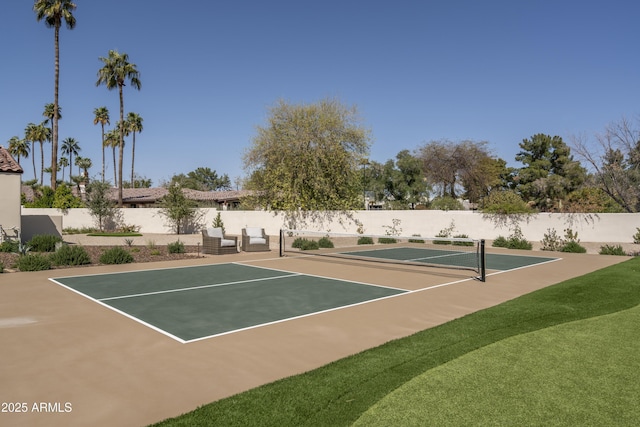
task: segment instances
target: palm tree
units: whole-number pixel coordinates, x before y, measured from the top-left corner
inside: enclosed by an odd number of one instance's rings
[[[68,137],[62,141],[61,152],[64,154],[69,156],[69,165],[73,165],[73,155],[77,156],[81,150],[78,141],[71,137]],[[70,170],[70,177],[72,174],[72,167]],[[80,170],[78,168],[78,174],[80,174]]]
[[[27,158],[29,155],[29,145],[26,139],[21,139],[17,136],[12,136],[8,141],[8,150],[11,155],[17,158],[18,165],[19,164],[21,157]]]
[[[86,158],[78,156],[77,155],[75,162],[76,165],[80,168],[84,170],[83,176],[83,180],[85,184],[88,183],[89,179],[88,169],[92,166],[92,162],[90,158]]]
[[[118,146],[119,148],[119,134],[118,129],[112,129],[105,134],[104,147],[111,147],[112,149],[114,170],[114,185],[117,185],[117,177],[116,156],[115,151]]]
[[[135,148],[135,140],[136,132],[140,133],[144,129],[142,124],[143,120],[141,116],[133,112],[129,112],[127,116],[127,127],[128,131],[132,132],[133,136],[132,141],[132,156],[131,179],[131,188],[135,188],[134,183],[134,170]]]
[[[57,183],[57,163],[58,137],[59,79],[59,34],[63,19],[67,28],[71,30],[75,27],[76,21],[72,13],[76,6],[71,0],[35,0],[33,9],[36,13],[37,21],[44,20],[47,27],[54,28],[55,69],[54,88],[54,113],[52,125],[52,150],[53,156],[51,160],[51,188],[55,190]]]
[[[34,178],[37,182],[37,176],[35,162],[35,140],[33,137],[35,134],[37,125],[33,123],[29,123],[25,129],[25,140],[27,143],[31,142],[32,163],[33,163]]]
[[[69,160],[65,157],[61,157],[58,162],[58,165],[61,169],[62,167],[62,182],[64,182],[65,178],[65,168],[70,165]],[[71,175],[71,170],[70,173]]]
[[[51,124],[50,130],[50,134],[53,135],[53,122],[55,117],[55,113],[56,109],[54,103],[49,103],[44,106],[43,116],[47,119],[43,122],[46,124]],[[57,116],[58,120],[62,119],[61,111],[61,107],[59,105],[57,108]],[[52,149],[51,158],[57,157],[57,153],[58,152],[54,153],[54,148],[52,143]],[[52,168],[50,173],[54,172]],[[56,152],[57,150],[57,144],[56,146]]]
[[[139,73],[135,64],[130,63],[126,53],[121,54],[114,50],[110,50],[108,56],[98,58],[103,62],[103,66],[98,72],[98,79],[95,86],[103,84],[110,90],[118,88],[119,94],[120,106],[119,127],[120,134],[119,143],[118,195],[118,206],[123,207],[122,198],[122,171],[124,151],[124,111],[123,88],[127,79],[130,85],[138,90],[142,87],[139,78]]]
[[[94,125],[101,123],[102,147],[102,182],[105,183],[105,135],[104,128],[105,124],[109,125],[110,123],[109,111],[108,111],[107,107],[104,106],[94,109]]]
[[[33,143],[38,142],[40,143],[41,163],[40,185],[43,185],[44,165],[44,142],[50,141],[51,137],[51,131],[46,125],[46,120],[37,125],[30,126],[30,136],[29,138]],[[34,171],[35,173],[35,166]]]

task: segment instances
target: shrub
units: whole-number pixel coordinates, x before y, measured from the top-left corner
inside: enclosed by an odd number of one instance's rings
[[[446,211],[453,210],[462,210],[463,206],[460,201],[450,196],[440,196],[442,197],[437,197],[432,200],[429,206],[431,210],[442,210]]]
[[[623,249],[621,245],[612,246],[608,245],[603,245],[605,246],[601,246],[599,254],[604,255],[610,255],[625,256],[627,255]]]
[[[150,255],[154,256],[158,256],[162,253],[161,252],[159,249],[155,249],[150,251]]]
[[[56,265],[62,265],[73,266],[91,264],[91,259],[84,247],[80,246],[63,245],[60,249],[53,253],[50,257],[51,261]]]
[[[168,253],[172,254],[176,253],[177,254],[181,254],[186,252],[185,249],[184,243],[183,243],[179,241],[175,241],[177,242],[169,243],[167,246]]]
[[[568,242],[561,248],[561,252],[574,253],[586,253],[586,248],[580,245],[579,243],[575,242]]]
[[[35,252],[54,252],[56,249],[56,244],[62,242],[62,238],[58,236],[54,235],[36,235],[26,244]]]
[[[319,249],[319,245],[317,241],[309,240],[308,239],[299,237],[300,238],[296,238],[292,244],[292,247],[295,248],[302,250],[312,250]]]
[[[475,242],[471,241],[454,241],[451,243],[455,246],[473,246]],[[454,238],[468,239],[469,237],[468,235],[464,234],[457,234],[459,235],[455,235]]]
[[[0,274],[4,272],[4,265],[0,260]]]
[[[385,244],[392,244],[397,243],[397,239],[390,237],[382,237],[378,238],[378,243]]]
[[[413,234],[411,239],[408,240],[409,243],[425,243],[425,240],[423,239],[418,238],[420,237],[422,237],[418,234]]]
[[[19,248],[19,245],[17,241],[12,241],[6,240],[0,244],[0,252],[8,252],[6,253],[18,252]]]
[[[547,233],[545,233],[541,242],[541,250],[546,251],[559,251],[562,247],[564,245],[564,241],[559,237],[554,229],[547,229]]]
[[[319,245],[317,241],[303,239],[304,241],[300,249],[304,251],[309,250],[315,250],[319,249]]]
[[[127,251],[120,247],[115,247],[105,251],[100,257],[100,263],[105,264],[121,264],[130,263],[134,261],[133,256]]]
[[[28,254],[26,255],[22,255],[18,258],[16,266],[19,270],[24,272],[29,271],[38,271],[47,270],[51,269],[51,262],[49,257],[39,254]]]
[[[305,242],[309,241],[308,240],[304,238],[303,238],[300,237],[296,238],[292,244],[293,249],[294,248],[301,249]]]
[[[372,238],[367,236],[363,236],[359,238],[357,242],[358,245],[363,245],[374,244],[374,242]]]
[[[574,232],[570,229],[565,229],[565,239],[562,248],[560,249],[562,252],[577,253],[586,253],[586,248],[585,248],[579,244],[580,240],[578,238],[578,233]]]
[[[500,236],[494,240],[492,246],[497,247],[502,247],[510,249],[527,250],[532,250],[532,244],[524,238],[520,229],[517,225],[512,235],[507,238]]]
[[[636,228],[637,232],[634,234],[633,239],[634,244],[640,244],[640,228]]]
[[[334,248],[334,245],[332,241],[327,237],[321,237],[323,238],[319,239],[318,244],[319,248]]]

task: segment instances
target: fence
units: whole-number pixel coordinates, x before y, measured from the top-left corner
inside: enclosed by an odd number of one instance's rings
[[[586,242],[632,242],[640,223],[640,213],[626,214],[554,214],[544,213],[532,215],[519,221],[507,223],[474,211],[434,211],[430,210],[398,211],[383,210],[379,211],[353,211],[346,214],[338,212],[313,212],[304,217],[291,218],[282,212],[254,211],[220,211],[214,208],[204,208],[199,226],[210,226],[219,211],[228,234],[239,234],[242,228],[249,226],[264,227],[268,234],[276,236],[281,228],[302,228],[311,230],[353,233],[387,234],[394,227],[402,235],[420,234],[425,237],[432,237],[447,229],[452,229],[452,234],[465,234],[472,238],[494,239],[499,236],[509,237],[515,224],[519,226],[525,238],[532,241],[540,241],[550,228],[562,236],[567,227],[578,233],[579,240]],[[139,226],[142,233],[171,233],[172,229],[160,210],[152,208],[138,209],[121,209],[123,224]],[[22,208],[22,218],[35,215],[55,217],[62,216],[62,228],[72,228],[95,227],[95,221],[87,209],[71,209],[65,213],[55,209]],[[26,226],[31,223],[23,221],[24,233],[29,234]]]

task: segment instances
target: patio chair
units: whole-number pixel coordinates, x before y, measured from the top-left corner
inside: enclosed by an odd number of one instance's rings
[[[210,228],[202,230],[203,238],[203,253],[217,255],[238,253],[237,244],[237,236],[225,236],[222,228]]]
[[[265,234],[264,229],[259,227],[248,227],[242,229],[242,234],[241,247],[242,251],[249,252],[270,251],[269,236]]]

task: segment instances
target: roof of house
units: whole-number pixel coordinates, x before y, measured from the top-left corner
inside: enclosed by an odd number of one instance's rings
[[[17,173],[21,174],[24,171],[21,167],[4,147],[0,146],[0,172]]]
[[[189,189],[183,189],[185,196],[189,199],[204,202],[214,202],[221,203],[236,200],[251,194],[251,192],[247,190],[213,191],[200,191]],[[123,188],[123,203],[129,204],[138,203],[153,203],[161,199],[168,194],[168,189],[161,187],[155,188]],[[23,184],[22,191],[25,195],[27,201],[34,201],[34,196],[33,189]],[[109,198],[117,202],[118,196],[118,188],[110,188],[109,193]],[[76,191],[74,187],[72,190],[75,195]]]

